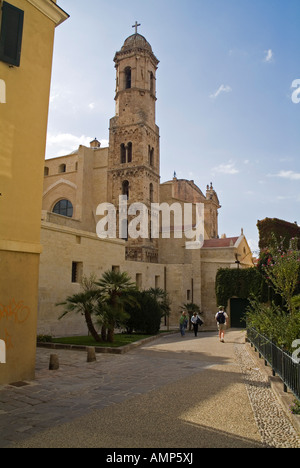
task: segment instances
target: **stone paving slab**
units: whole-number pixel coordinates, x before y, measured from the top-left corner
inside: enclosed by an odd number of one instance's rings
[[[231,330],[227,335],[227,343],[221,344],[214,333],[203,333],[197,338],[188,334],[184,339],[179,335],[166,336],[123,355],[97,355],[97,363],[86,363],[86,354],[78,351],[56,350],[60,361],[60,370],[49,372],[48,367],[51,350],[37,349],[36,379],[27,386],[18,388],[10,386],[0,387],[0,448],[21,447],[54,447],[152,448],[243,447],[266,447],[250,401],[244,378],[244,373],[235,351],[236,346],[246,352],[243,333]],[[286,440],[283,433],[283,446],[298,444],[293,433],[293,441]]]

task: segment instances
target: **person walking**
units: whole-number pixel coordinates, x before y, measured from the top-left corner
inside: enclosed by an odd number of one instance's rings
[[[185,335],[185,331],[187,327],[188,323],[188,318],[187,320],[186,312],[182,312],[180,319],[180,328],[181,336],[184,337]]]
[[[227,326],[228,320],[228,316],[225,311],[225,308],[222,306],[219,307],[219,312],[217,313],[215,317],[218,327],[219,332],[219,336],[220,342],[224,343],[225,341],[225,333]]]
[[[199,328],[203,323],[201,319],[197,313],[195,312],[194,312],[192,317],[191,318],[191,322],[193,326],[195,337],[197,337]]]

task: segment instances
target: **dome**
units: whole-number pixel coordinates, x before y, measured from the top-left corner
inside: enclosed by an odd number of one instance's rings
[[[145,38],[145,37],[139,34],[134,34],[126,39],[123,46],[121,50],[121,52],[125,52],[134,49],[143,49],[148,51],[151,53],[153,53],[151,45],[148,42]]]

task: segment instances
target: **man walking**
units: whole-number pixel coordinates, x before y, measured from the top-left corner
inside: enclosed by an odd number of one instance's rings
[[[217,313],[215,319],[216,317],[217,326],[218,324],[219,336],[220,342],[224,343],[225,336],[225,332],[227,325],[228,317],[223,306],[220,306],[219,308],[219,312]]]

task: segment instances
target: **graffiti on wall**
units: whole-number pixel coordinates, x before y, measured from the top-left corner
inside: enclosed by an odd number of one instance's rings
[[[5,336],[0,338],[1,340],[2,360],[6,360],[2,358],[6,353],[6,351],[14,347],[13,342],[13,337],[9,333],[7,329],[9,324],[12,323],[16,326],[19,326],[25,323],[28,319],[30,315],[30,308],[25,305],[24,301],[18,301],[12,298],[7,305],[0,303],[0,325],[4,327]]]

